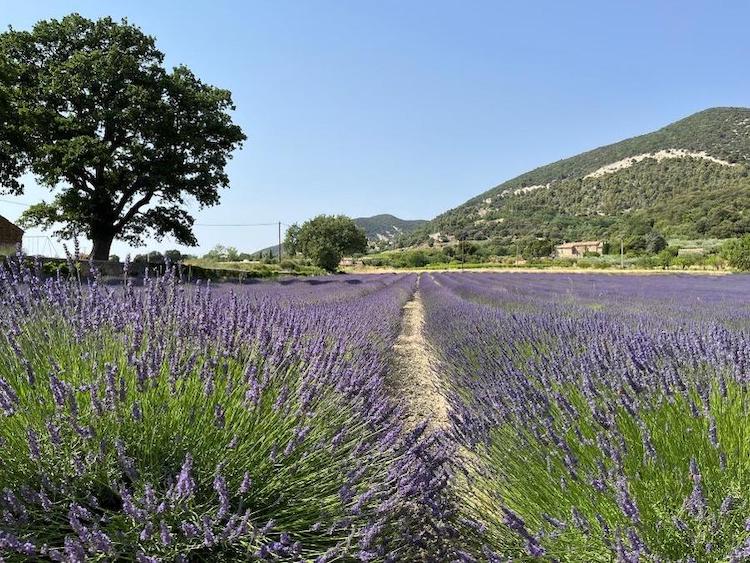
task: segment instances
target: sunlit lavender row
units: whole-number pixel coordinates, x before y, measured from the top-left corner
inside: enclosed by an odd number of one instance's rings
[[[742,561],[750,557],[750,452],[748,381],[750,370],[749,277],[635,277],[594,275],[474,274],[438,274],[423,276],[420,284],[426,310],[426,331],[441,365],[441,375],[452,409],[452,431],[460,447],[458,466],[466,470],[452,483],[466,517],[475,520],[476,535],[469,543],[476,559],[539,558],[566,561]]]
[[[1,557],[8,561],[40,559],[56,561],[120,560],[155,561],[409,559],[440,552],[443,504],[442,447],[420,427],[407,432],[402,426],[403,408],[384,386],[389,352],[399,331],[401,308],[413,293],[416,276],[342,277],[240,287],[182,286],[175,274],[147,281],[144,287],[103,287],[95,281],[82,285],[62,278],[39,280],[29,268],[16,266],[0,270],[0,425]]]

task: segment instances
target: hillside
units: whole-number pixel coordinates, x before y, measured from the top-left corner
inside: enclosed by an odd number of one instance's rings
[[[409,234],[428,222],[424,220],[404,220],[389,214],[382,214],[369,217],[354,218],[354,222],[364,230],[369,240],[374,241],[383,241],[390,242],[400,235]]]
[[[592,150],[536,169],[496,186],[425,224],[406,240],[413,244],[441,236],[444,240],[459,236],[475,240],[499,237],[536,236],[570,240],[605,236],[610,233],[627,231],[630,223],[648,224],[665,234],[676,236],[725,238],[750,231],[750,108],[713,108],[692,115],[656,131]]]

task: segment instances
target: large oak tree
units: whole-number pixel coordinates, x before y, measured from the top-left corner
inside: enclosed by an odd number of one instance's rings
[[[241,128],[232,121],[233,104],[230,92],[204,83],[183,65],[169,71],[163,66],[164,54],[155,47],[155,40],[124,20],[118,23],[107,17],[94,22],[74,13],[59,20],[40,21],[29,31],[10,30],[0,35],[0,191],[16,195],[23,193],[22,174],[28,172],[54,193],[52,201],[35,204],[22,214],[22,224],[53,229],[61,239],[83,234],[92,241],[94,259],[107,259],[114,238],[138,245],[147,236],[173,235],[180,244],[196,245],[192,217],[184,207],[187,202],[201,207],[215,205],[219,200],[218,189],[228,186],[227,161],[245,138]]]

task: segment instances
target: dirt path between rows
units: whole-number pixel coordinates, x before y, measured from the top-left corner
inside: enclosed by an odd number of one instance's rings
[[[449,427],[448,402],[444,395],[436,367],[435,357],[424,334],[425,311],[419,288],[420,278],[418,278],[414,296],[404,306],[400,333],[393,347],[393,355],[390,378],[395,399],[405,401],[407,414],[406,423],[407,429],[411,429],[427,417],[428,427],[434,430],[443,429]]]

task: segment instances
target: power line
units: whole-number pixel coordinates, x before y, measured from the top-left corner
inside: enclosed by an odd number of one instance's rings
[[[290,225],[279,222],[273,222],[271,223],[230,223],[226,224],[214,223],[195,223],[194,226],[201,227],[237,227],[241,228],[246,227],[268,227],[280,225],[288,228]],[[32,204],[4,199],[0,199],[0,203],[4,203],[26,207],[31,207]]]
[[[204,224],[198,223],[194,224],[195,226],[206,227],[259,227],[276,226],[279,222],[274,222],[272,223],[257,223],[235,224]]]
[[[0,202],[10,204],[22,206],[26,207],[30,207],[33,205],[25,203],[17,201],[8,200],[4,199],[0,199]]]
[[[227,224],[213,223],[195,223],[194,226],[207,227],[262,227],[277,226],[280,222],[271,222],[267,223],[231,223]],[[24,202],[9,200],[0,198],[0,203],[4,203],[26,207],[30,207],[33,205]],[[281,225],[285,227],[291,226],[282,222]]]

